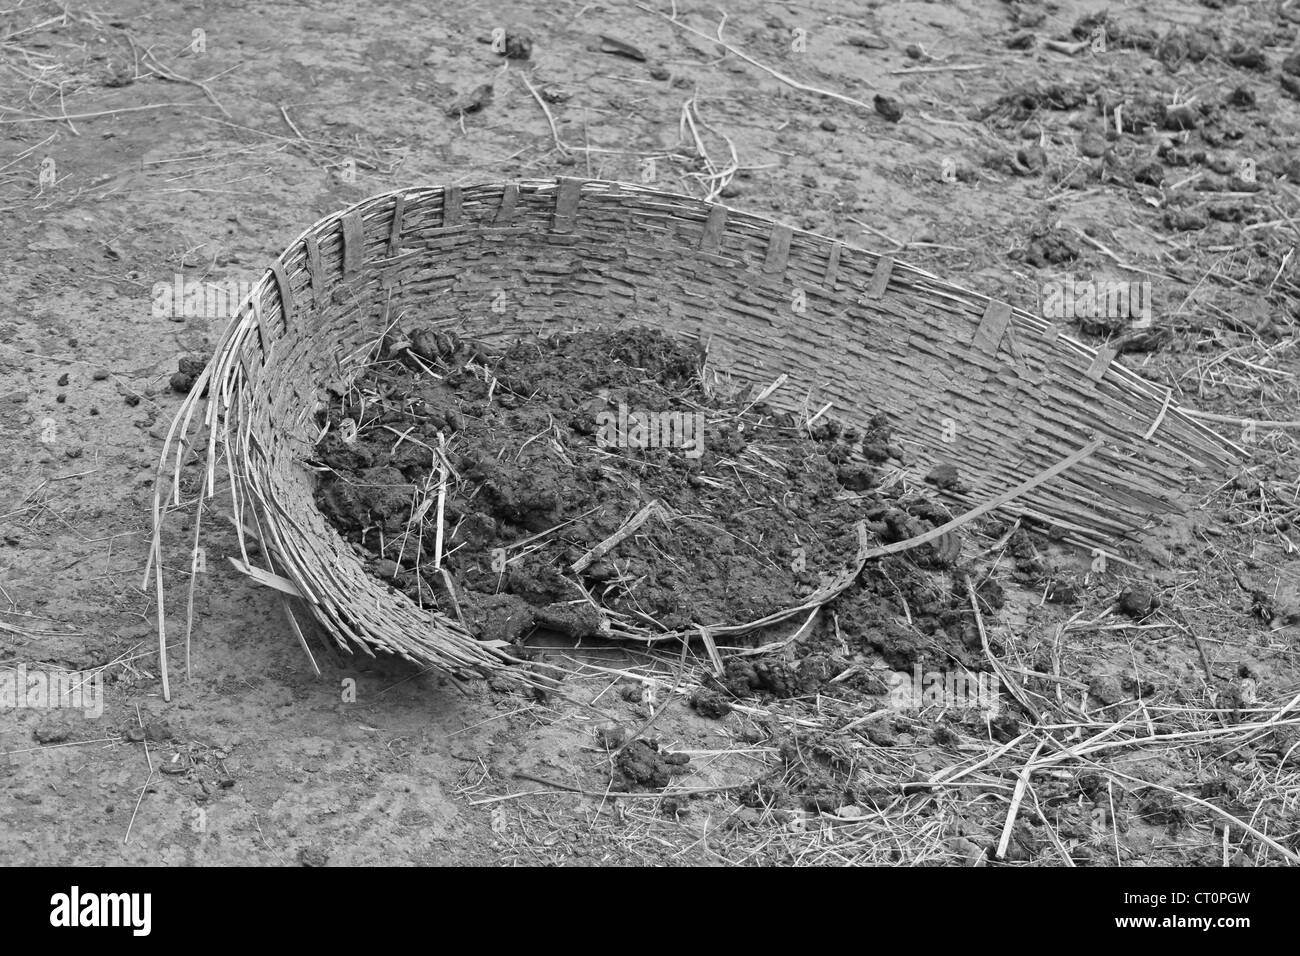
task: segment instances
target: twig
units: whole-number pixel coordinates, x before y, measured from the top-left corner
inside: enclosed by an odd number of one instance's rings
[[[556,148],[564,154],[570,153],[570,148],[561,139],[553,116],[546,103],[537,90],[523,73],[518,73],[519,77],[542,109],[549,125]]]
[[[968,575],[963,578],[974,615],[984,653],[999,678],[1015,698],[1035,719],[1038,724],[1042,722],[1041,714],[1028,698],[1025,693],[1011,677],[992,653],[982,615],[979,608],[977,595]]]
[[[1278,428],[1283,429],[1300,429],[1300,420],[1284,421],[1272,421],[1223,415],[1201,411],[1189,408],[1180,408],[1182,413],[1191,417],[1212,421],[1245,426],[1251,426],[1258,429]]]
[[[159,75],[164,79],[194,86],[202,91],[206,96],[228,119],[231,115],[206,83],[177,74],[162,66],[160,62],[155,58],[150,50],[143,52],[142,61],[157,71]]]
[[[305,636],[293,612],[287,595],[282,593],[279,595],[282,607],[291,627],[300,645],[306,654],[317,678],[322,676],[321,670],[309,646]]]
[[[651,799],[661,800],[665,797],[686,796],[719,793],[742,789],[752,786],[752,782],[708,787],[692,788],[670,791],[645,793],[622,791],[594,791],[566,784],[523,771],[518,771],[513,774],[515,778],[537,783],[557,789],[582,795],[602,799],[610,797],[616,798]]]
[[[874,108],[865,102],[842,94],[805,84],[786,75],[758,61],[721,39],[721,34],[725,19],[719,23],[716,37],[712,37],[670,16],[638,2],[638,8],[662,18],[677,27],[708,42],[716,43],[729,53],[760,69],[794,89],[843,102],[874,113]]]
[[[159,103],[78,114],[67,114],[56,116],[35,116],[16,119],[0,118],[0,125],[14,125],[41,122],[65,122],[71,120],[81,120],[134,112],[165,108],[182,108],[189,109],[194,107],[194,103]],[[7,107],[0,106],[0,108],[14,112],[20,112]]]
[[[580,573],[595,561],[602,557],[624,540],[630,536],[653,516],[657,515],[663,516],[662,506],[657,500],[653,500],[627,521],[616,531],[571,564],[569,569],[574,573]]]
[[[1095,440],[1044,471],[973,509],[921,535],[874,549],[867,554],[868,559],[904,552],[933,541],[952,531],[1026,493],[1090,456],[1105,444],[1102,440]]]
[[[890,71],[891,75],[922,74],[944,72],[974,71],[992,68],[993,64],[954,64],[925,67],[897,69]]]
[[[147,735],[144,735],[144,727],[138,703],[135,707],[137,718],[137,723],[142,733],[142,741],[149,771],[146,781],[142,788],[128,825],[124,838],[124,844],[129,843],[129,839],[132,828],[142,802],[154,775],[154,769],[148,746]]]
[[[66,747],[81,746],[89,744],[115,741],[119,738],[109,736],[81,741],[70,741],[62,743],[45,745],[4,752],[0,752],[0,757],[5,757],[28,753],[39,752]]]
[[[447,488],[448,469],[446,461],[442,452],[445,448],[445,441],[441,430],[438,435],[440,447],[439,460],[439,486],[436,510],[436,523],[434,569],[441,571],[444,545],[445,503]]]
[[[1019,774],[1013,793],[1008,812],[996,852],[996,857],[1000,860],[1004,859],[1010,840],[1016,818],[1028,784],[1033,764],[1044,745],[1045,741],[1040,740],[1038,744]]]

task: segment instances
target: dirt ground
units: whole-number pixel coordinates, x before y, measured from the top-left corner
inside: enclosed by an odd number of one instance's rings
[[[0,409],[0,667],[96,672],[104,681],[103,715],[0,706],[0,859],[10,864],[945,864],[949,865],[1260,864],[1300,862],[1297,625],[1300,621],[1297,275],[1300,201],[1300,2],[1154,2],[1130,11],[1087,2],[763,3],[726,7],[725,49],[672,23],[664,4],[355,5],[325,1],[308,4],[24,3],[0,13]],[[159,314],[157,283],[254,281],[269,260],[320,216],[397,186],[566,175],[644,182],[700,196],[720,168],[723,202],[904,259],[953,281],[1038,311],[1046,284],[1065,275],[1149,280],[1157,330],[1127,341],[1123,360],[1204,413],[1250,453],[1139,566],[1105,569],[1039,538],[1023,546],[986,527],[970,542],[1007,589],[993,644],[1052,733],[919,707],[858,714],[833,697],[757,694],[722,716],[689,704],[681,653],[551,642],[537,653],[570,673],[562,692],[538,697],[494,682],[459,684],[395,661],[347,657],[310,634],[323,675],[315,677],[276,601],[227,565],[235,535],[214,531],[197,595],[189,675],[181,635],[173,634],[172,702],[161,700],[152,589],[142,588],[158,449],[180,398],[169,385],[180,358],[208,352],[229,316]],[[610,755],[630,727],[650,785],[627,797]],[[679,21],[712,37],[720,10],[677,3]],[[475,111],[448,115],[448,105],[489,82],[493,93]],[[1070,329],[1094,346],[1129,331],[1074,322]],[[188,544],[179,531],[168,543],[173,578],[185,576]],[[533,41],[507,58],[492,46],[495,29]],[[1136,612],[1116,598],[1156,595]]]

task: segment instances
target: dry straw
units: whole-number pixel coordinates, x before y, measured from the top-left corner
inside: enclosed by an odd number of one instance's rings
[[[1029,489],[1000,508],[1086,547],[1106,547],[1136,534],[1154,515],[1186,508],[1188,479],[1224,468],[1240,450],[1172,402],[1169,393],[1037,317],[884,256],[717,204],[626,183],[562,179],[399,190],[371,198],[311,225],[271,266],[225,331],[207,368],[171,424],[160,466],[150,573],[159,593],[160,650],[166,687],[162,530],[164,516],[184,504],[181,473],[192,463],[202,470],[193,543],[197,552],[203,503],[217,495],[234,520],[241,552],[231,563],[255,581],[299,600],[344,650],[386,651],[454,674],[485,673],[505,663],[504,649],[479,641],[456,619],[427,611],[372,577],[313,504],[313,473],[303,465],[319,433],[317,414],[329,388],[342,392],[370,360],[376,339],[401,318],[489,339],[575,326],[646,324],[706,342],[710,364],[756,386],[787,376],[767,402],[796,412],[830,405],[838,419],[862,427],[877,410],[889,413],[912,463],[924,471],[938,462],[955,463],[968,490],[955,499],[971,509],[1022,483]],[[1075,463],[1044,481],[1032,480],[1065,459]]]

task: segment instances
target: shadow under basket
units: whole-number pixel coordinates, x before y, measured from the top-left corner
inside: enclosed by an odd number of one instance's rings
[[[1191,480],[1224,470],[1242,451],[1172,403],[1170,393],[1031,314],[950,284],[902,262],[717,204],[624,183],[562,179],[409,189],[378,195],[312,225],[272,264],[221,338],[214,356],[174,420],[162,456],[151,565],[159,593],[159,627],[165,645],[160,525],[166,512],[182,503],[181,473],[196,460],[202,472],[194,537],[196,555],[206,501],[216,496],[230,508],[240,540],[239,571],[303,603],[344,650],[384,651],[455,674],[486,673],[506,663],[505,649],[478,640],[454,619],[427,611],[366,573],[359,558],[320,514],[313,500],[314,474],[304,463],[320,433],[318,415],[331,389],[342,392],[360,372],[382,333],[399,318],[481,339],[619,323],[650,326],[707,343],[709,365],[758,390],[787,375],[768,403],[807,416],[829,405],[826,414],[861,429],[876,412],[887,412],[910,466],[923,475],[938,462],[956,465],[967,491],[949,497],[955,512],[974,508],[1073,456],[1078,459],[999,508],[1079,546],[1108,550],[1133,539],[1156,515],[1186,510]]]

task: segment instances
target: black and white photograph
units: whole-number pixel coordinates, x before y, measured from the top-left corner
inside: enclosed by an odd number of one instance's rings
[[[1300,864],[1300,0],[639,0],[453,3],[337,0],[0,0],[0,865],[64,872],[35,923],[148,934],[149,905],[90,875],[159,868],[554,867],[1107,871],[1097,926],[1250,929],[1250,894],[1223,875]],[[1130,874],[1181,871],[1166,893]]]

